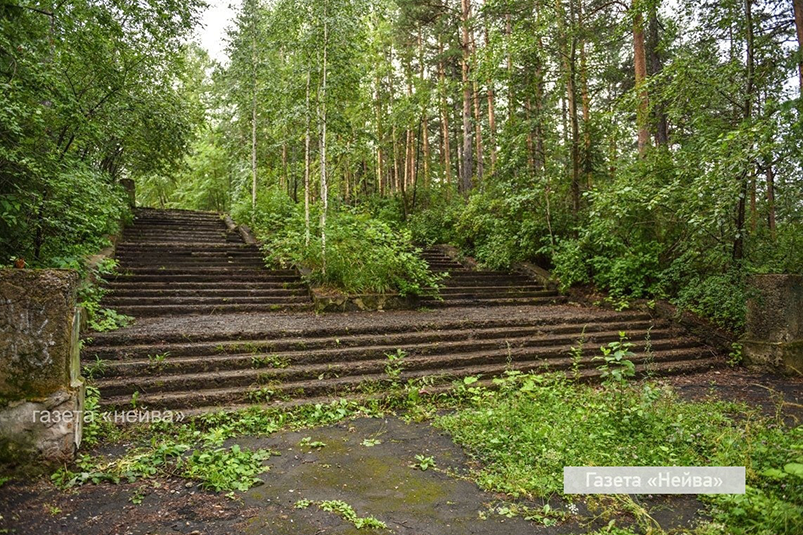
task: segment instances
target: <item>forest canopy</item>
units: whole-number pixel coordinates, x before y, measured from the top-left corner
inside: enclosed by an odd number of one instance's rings
[[[256,226],[276,262],[312,262],[322,273],[355,247],[372,247],[365,233],[395,231],[406,244],[452,243],[487,266],[501,269],[527,259],[552,270],[564,286],[594,284],[617,302],[632,298],[667,298],[735,330],[742,327],[746,277],[753,272],[803,272],[803,198],[800,91],[803,86],[803,2],[799,0],[303,0],[243,0],[227,36],[228,63],[218,64],[186,40],[202,6],[193,0],[82,2],[45,7],[36,3],[4,4],[0,13],[0,99],[0,217],[3,263],[19,255],[47,265],[74,252],[75,244],[95,245],[124,211],[117,184],[121,178],[135,178],[141,204],[225,211]]]

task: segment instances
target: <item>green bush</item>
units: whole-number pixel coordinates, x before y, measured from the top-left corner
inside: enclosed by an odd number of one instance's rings
[[[561,376],[532,375],[513,372],[506,378],[495,380],[499,389],[495,391],[471,388],[470,404],[437,419],[436,424],[446,430],[479,461],[475,477],[482,487],[516,496],[537,496],[547,498],[563,490],[563,466],[746,466],[747,493],[743,495],[710,495],[701,498],[712,506],[711,514],[722,530],[712,532],[740,535],[793,535],[803,531],[803,426],[787,427],[779,420],[763,417],[744,405],[721,402],[687,402],[679,399],[671,389],[651,384],[611,384],[595,387],[568,382]]]
[[[31,267],[75,267],[82,262],[83,258],[110,244],[108,236],[118,233],[121,223],[130,217],[129,211],[124,191],[104,174],[86,167],[75,166],[47,180],[43,180],[39,191],[31,189],[22,195],[0,194],[0,264],[8,263],[11,257],[23,257]]]
[[[268,262],[276,266],[286,267],[292,265],[310,270],[305,276],[313,283],[332,287],[348,293],[379,293],[398,292],[402,295],[418,295],[427,293],[438,284],[439,276],[430,272],[428,266],[412,243],[412,236],[409,230],[397,229],[357,208],[331,207],[327,217],[325,258],[320,233],[319,206],[314,206],[311,218],[310,239],[306,244],[303,205],[297,205],[284,193],[275,189],[265,194],[256,211],[250,215],[256,230],[263,242]]]

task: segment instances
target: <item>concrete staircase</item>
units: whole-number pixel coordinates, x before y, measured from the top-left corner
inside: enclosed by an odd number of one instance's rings
[[[564,303],[566,299],[555,290],[547,289],[541,284],[523,274],[503,271],[472,270],[453,260],[437,248],[425,249],[421,256],[429,263],[431,271],[448,274],[440,291],[441,300],[432,298],[421,300],[421,305],[428,308],[509,305],[516,306]]]
[[[700,342],[643,313],[617,313],[600,315],[591,312],[570,317],[544,318],[528,314],[509,319],[479,320],[453,320],[427,324],[425,312],[419,320],[406,313],[396,321],[380,327],[349,327],[346,321],[339,327],[252,331],[235,335],[181,332],[169,335],[129,334],[124,332],[98,333],[84,351],[85,362],[105,361],[102,375],[97,381],[106,407],[118,409],[129,407],[135,391],[140,406],[205,412],[223,407],[236,408],[251,404],[294,403],[383,392],[393,380],[404,382],[412,379],[434,388],[463,377],[477,375],[487,380],[508,370],[576,371],[587,381],[598,376],[599,345],[619,339],[619,332],[624,330],[635,345],[633,359],[640,373],[662,375],[707,369],[722,362]],[[387,368],[398,364],[400,372],[396,378],[390,375]],[[580,357],[571,349],[581,347],[585,347]],[[391,363],[390,355],[404,357]]]
[[[646,313],[613,311],[558,304],[565,298],[522,275],[490,271],[471,271],[434,250],[423,253],[433,270],[449,272],[442,300],[425,302],[430,311],[370,312],[316,315],[308,311],[310,303],[296,272],[266,270],[257,249],[242,242],[238,234],[230,232],[215,213],[139,209],[135,224],[127,229],[117,249],[121,274],[108,284],[112,291],[103,304],[142,318],[132,326],[118,331],[91,334],[82,351],[83,364],[92,371],[106,410],[149,407],[197,413],[254,405],[282,405],[384,395],[392,385],[412,384],[433,393],[466,376],[479,376],[479,386],[508,371],[561,371],[587,381],[599,379],[599,346],[618,339],[623,330],[633,344],[634,360],[640,375],[694,372],[721,365],[723,360],[697,339]],[[279,308],[290,311],[284,314],[268,313]]]
[[[259,312],[279,310],[303,310],[311,306],[307,290],[295,270],[270,270],[266,268],[261,253],[256,246],[246,244],[238,232],[230,231],[218,214],[177,210],[136,209],[134,224],[125,229],[115,254],[120,263],[119,274],[107,283],[108,293],[101,304],[121,313],[137,317],[183,314],[215,314],[237,312]]]

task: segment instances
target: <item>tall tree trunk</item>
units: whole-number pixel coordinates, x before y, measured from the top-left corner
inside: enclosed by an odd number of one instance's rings
[[[663,62],[660,51],[659,21],[657,11],[658,5],[651,5],[649,13],[649,35],[647,41],[647,46],[650,63],[650,75],[656,75],[661,73],[663,68]],[[655,142],[657,146],[665,146],[668,142],[668,121],[665,109],[662,103],[654,104],[655,138]]]
[[[561,53],[563,60],[563,67],[566,85],[566,95],[567,109],[571,132],[571,146],[570,150],[571,168],[571,185],[572,211],[575,217],[579,214],[580,204],[580,173],[579,120],[577,110],[576,77],[577,39],[573,30],[571,35],[567,35],[566,29],[565,14],[561,0],[556,0],[556,5],[558,16],[558,32],[559,40],[562,44]],[[575,24],[574,0],[570,4],[570,24],[573,28]]]
[[[768,162],[765,172],[766,176],[767,201],[768,203],[768,225],[773,241],[776,237],[777,226],[776,221],[775,196],[775,178],[773,166],[771,162]]]
[[[406,129],[405,152],[404,177],[404,186],[405,188],[413,183],[414,179],[414,132],[409,122]],[[405,76],[407,80],[407,85],[406,90],[408,101],[412,101],[412,74],[410,62],[407,61],[405,71]]]
[[[306,86],[306,115],[305,120],[306,124],[305,133],[305,160],[304,183],[304,199],[305,221],[305,245],[308,247],[310,243],[310,185],[311,159],[310,147],[311,141],[310,92],[311,73],[308,67],[307,73]]]
[[[636,10],[634,14],[633,31],[634,58],[635,74],[635,87],[638,94],[637,119],[638,139],[638,152],[641,157],[645,156],[647,148],[649,144],[650,137],[648,116],[649,112],[649,104],[647,91],[645,85],[647,74],[644,27],[643,16],[638,5],[638,0],[633,0],[632,9]]]
[[[484,176],[484,158],[482,132],[482,126],[480,104],[480,99],[478,85],[476,80],[472,82],[473,90],[473,102],[474,116],[475,136],[476,158],[477,180],[480,181]]]
[[[476,158],[477,181],[481,181],[484,177],[484,165],[481,108],[478,82],[475,78],[472,82],[472,95],[474,115]],[[473,28],[470,32],[472,65],[476,63],[476,44],[474,31]]]
[[[505,32],[507,44],[506,57],[506,63],[508,79],[507,81],[508,99],[508,115],[507,120],[509,125],[513,124],[515,120],[515,108],[514,75],[511,47],[512,25],[512,17],[510,13],[507,13],[505,17]]]
[[[430,154],[428,124],[428,101],[423,101],[421,111],[421,148],[423,152],[423,162],[424,184],[427,188],[430,183]],[[419,26],[418,35],[419,61],[419,75],[421,86],[423,89],[426,83],[424,59],[424,52],[422,32]],[[429,95],[428,90],[424,93]]]
[[[288,149],[287,144],[285,140],[283,140],[282,143],[281,160],[282,158],[282,169],[281,182],[280,187],[289,194],[288,165]]]
[[[494,82],[491,76],[486,79],[487,90],[488,124],[489,124],[488,133],[488,143],[490,151],[491,174],[495,174],[497,159],[496,134],[494,91]],[[484,40],[486,49],[490,46],[488,25],[486,21],[484,25]],[[483,6],[487,2],[483,0]]]
[[[438,70],[440,99],[442,134],[442,157],[446,183],[451,184],[452,180],[450,136],[449,123],[449,117],[446,94],[447,90],[443,57],[444,49],[442,39],[439,34],[438,40],[439,48],[439,55]]]
[[[794,16],[796,29],[796,33],[798,45],[798,67],[799,81],[801,96],[803,96],[803,0],[793,0]]]
[[[382,116],[381,83],[378,74],[375,81],[376,85],[375,108],[376,118],[377,138],[376,161],[376,176],[377,186],[380,196],[384,195],[385,191],[383,177],[383,150],[382,145],[384,140]]]
[[[256,49],[256,36],[252,34],[251,47],[252,73],[251,132],[251,157],[252,179],[252,209],[256,209],[257,187],[257,83],[256,60],[257,56]]]
[[[394,121],[392,124],[392,140],[393,162],[393,179],[391,185],[391,193],[399,191],[400,187],[398,153],[398,142],[396,125]]]
[[[461,18],[462,26],[462,74],[463,96],[463,119],[462,123],[463,134],[462,157],[460,188],[461,193],[468,194],[472,187],[473,162],[472,149],[472,127],[471,112],[472,104],[471,85],[469,79],[470,51],[470,30],[469,26],[470,10],[470,0],[461,0],[462,8]]]
[[[593,184],[591,154],[590,108],[590,97],[588,79],[588,73],[584,21],[581,0],[578,4],[578,29],[581,36],[579,44],[580,60],[580,76],[583,128],[583,172],[585,176],[586,187],[590,189]]]
[[[526,136],[527,152],[528,167],[533,174],[536,170],[534,135],[534,129],[530,126],[532,119],[532,105],[529,95],[525,97],[524,102],[525,119],[527,126],[527,138]]]
[[[322,205],[320,218],[321,234],[321,254],[322,272],[325,276],[326,268],[326,221],[328,206],[328,187],[326,169],[327,134],[326,136],[327,125],[326,104],[327,74],[328,24],[326,20],[326,3],[324,9],[324,36],[323,49],[322,82],[320,94],[320,104],[321,136],[320,147],[320,177],[321,197]]]
[[[753,112],[755,87],[754,86],[754,42],[753,31],[752,0],[744,0],[746,32],[746,85],[744,109],[744,116],[747,121],[752,120]],[[733,260],[738,264],[744,259],[744,240],[746,217],[746,206],[750,177],[754,172],[754,164],[751,160],[748,164],[749,168],[740,176],[740,196],[737,207],[736,224],[736,235],[733,245]]]

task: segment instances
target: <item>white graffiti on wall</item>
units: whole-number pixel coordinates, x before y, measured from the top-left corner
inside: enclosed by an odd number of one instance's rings
[[[46,314],[47,304],[33,303],[29,300],[23,299],[18,300],[4,299],[0,330],[2,334],[0,346],[5,346],[3,353],[14,362],[24,360],[26,365],[36,367],[45,367],[52,364],[51,348],[56,344],[53,331],[48,329],[49,320]]]

